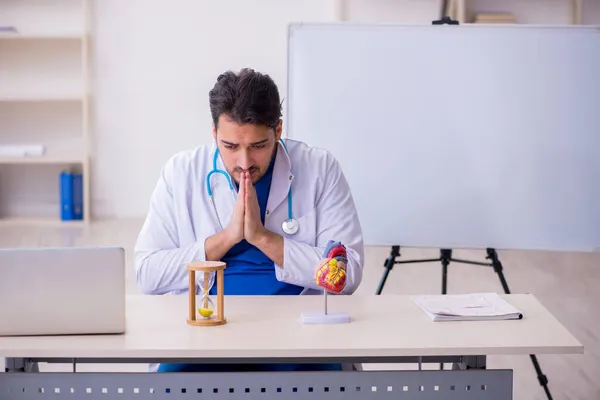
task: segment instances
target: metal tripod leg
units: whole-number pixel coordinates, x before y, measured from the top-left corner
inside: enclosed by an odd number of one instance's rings
[[[440,250],[440,259],[442,266],[442,294],[447,294],[447,276],[448,266],[451,260],[452,256],[452,250],[447,249],[444,249]]]
[[[506,294],[510,294],[508,284],[503,273],[503,268],[502,264],[499,259],[497,253],[495,249],[487,248],[487,256],[486,258],[491,260],[491,264],[495,271]],[[550,391],[548,387],[548,379],[543,373],[540,366],[538,361],[536,355],[531,354],[530,358],[532,361],[535,370],[537,374],[538,381],[543,388],[548,399],[552,400],[552,396]]]
[[[400,246],[393,246],[390,254],[384,263],[385,271],[381,279],[376,292],[377,295],[380,295],[384,286],[388,276],[393,267],[396,262],[396,258],[399,256],[399,252]]]
[[[450,262],[452,255],[452,250],[448,249],[440,249],[440,259],[442,266],[442,294],[447,294],[447,276],[448,266]],[[439,367],[440,371],[444,369],[444,364],[440,363]]]

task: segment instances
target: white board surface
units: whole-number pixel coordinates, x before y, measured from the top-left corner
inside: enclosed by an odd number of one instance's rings
[[[331,151],[340,162],[355,199],[366,245],[454,248],[485,248],[529,250],[592,251],[600,249],[600,30],[592,27],[503,26],[461,25],[425,26],[341,24],[299,24],[290,26],[288,50],[287,136]]]

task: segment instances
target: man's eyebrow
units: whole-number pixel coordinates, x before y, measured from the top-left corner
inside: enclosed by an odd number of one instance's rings
[[[251,143],[252,146],[259,145],[265,143],[269,141],[269,138],[255,142]],[[227,145],[233,146],[237,146],[238,144],[221,139],[221,142]]]

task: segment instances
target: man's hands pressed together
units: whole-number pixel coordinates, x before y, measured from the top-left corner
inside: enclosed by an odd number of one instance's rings
[[[256,192],[249,173],[241,172],[240,177],[238,196],[234,208],[232,217],[227,227],[222,231],[208,238],[205,243],[206,260],[220,260],[232,247],[243,239],[260,250],[268,257],[278,265],[283,265],[283,238],[265,228],[261,220],[260,209]]]
[[[234,206],[232,217],[227,227],[223,229],[228,238],[227,242],[230,243],[231,247],[244,239],[245,202],[245,192],[246,194],[245,186],[240,182],[238,194],[236,202]],[[242,172],[242,178],[239,179],[243,180],[244,175]]]
[[[241,186],[243,186],[244,208],[244,224],[243,228],[244,234],[244,238],[251,244],[256,246],[263,236],[265,236],[267,230],[264,226],[261,221],[260,209],[257,196],[256,191],[249,175],[250,174],[242,173]]]

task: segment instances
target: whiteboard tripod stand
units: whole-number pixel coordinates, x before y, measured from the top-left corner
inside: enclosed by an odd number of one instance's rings
[[[385,270],[378,286],[376,294],[380,296],[389,273],[395,264],[421,263],[432,262],[441,262],[442,266],[442,294],[447,294],[447,273],[448,265],[452,262],[474,265],[492,267],[496,273],[499,279],[505,293],[510,294],[509,286],[503,273],[503,267],[494,248],[486,248],[487,258],[491,261],[489,263],[452,258],[452,249],[440,249],[440,255],[438,258],[409,260],[396,260],[400,255],[400,246],[392,246],[390,254],[384,264]],[[548,399],[552,400],[551,394],[548,388],[548,379],[543,373],[535,355],[531,354],[530,357],[537,374],[538,381],[543,388]],[[431,21],[433,25],[459,25],[458,21],[453,20],[447,16],[443,16],[440,20]],[[440,364],[440,369],[443,369],[443,364]]]

